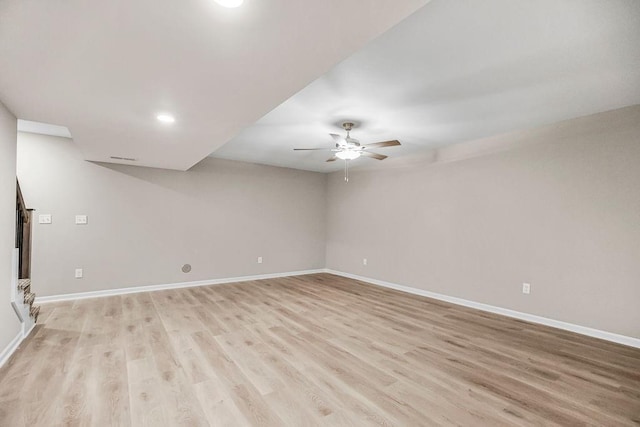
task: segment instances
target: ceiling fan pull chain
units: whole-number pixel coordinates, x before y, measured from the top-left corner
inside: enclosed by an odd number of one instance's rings
[[[345,182],[348,182],[349,180],[349,159],[345,160]]]

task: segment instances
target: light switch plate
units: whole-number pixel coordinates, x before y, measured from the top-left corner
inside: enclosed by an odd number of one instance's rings
[[[51,224],[52,222],[52,215],[50,214],[40,214],[38,218],[39,220],[39,224]]]
[[[85,225],[89,222],[88,221],[87,215],[76,215],[75,218],[75,224],[80,225]]]

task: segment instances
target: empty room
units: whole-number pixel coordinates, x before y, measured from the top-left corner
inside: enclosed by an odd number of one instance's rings
[[[2,0],[0,4],[0,287],[0,427],[113,426],[640,426],[640,0],[282,0],[84,1]]]

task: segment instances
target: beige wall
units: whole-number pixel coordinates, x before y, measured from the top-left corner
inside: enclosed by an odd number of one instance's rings
[[[536,131],[521,132],[458,145],[424,156],[434,163],[377,171],[352,171],[350,183],[344,184],[341,173],[326,175],[208,158],[188,173],[85,162],[69,140],[28,134],[19,134],[18,171],[29,206],[53,215],[53,225],[35,225],[33,276],[39,296],[57,294],[328,267],[334,269],[634,337],[640,336],[640,109],[636,106],[561,123]],[[88,226],[73,225],[75,214],[89,214]],[[194,266],[191,274],[180,273],[180,265],[188,262]],[[529,297],[521,293],[522,281],[533,285]],[[84,268],[84,279],[73,279],[74,268]],[[256,264],[256,256],[264,256],[265,264]]]
[[[20,331],[20,323],[10,303],[11,293],[13,252],[15,244],[16,186],[15,182],[16,174],[16,139],[17,125],[16,118],[0,102],[0,285],[3,289],[0,293],[0,354]]]
[[[447,160],[428,165],[389,170],[352,172],[349,183],[345,184],[340,173],[331,174],[328,183],[327,267],[333,269],[630,336],[640,338],[640,106],[560,123],[544,129],[487,139],[476,144],[485,155],[473,157],[473,144],[440,151],[434,158]],[[521,293],[522,282],[532,283],[531,295]],[[362,258],[368,258],[368,266],[363,266]],[[468,159],[455,161],[456,156]]]
[[[51,225],[35,225],[33,240],[33,283],[38,296],[43,296],[156,284],[160,284],[322,268],[325,263],[325,225],[326,175],[316,173],[207,158],[188,172],[91,163],[83,160],[80,152],[70,140],[32,134],[18,133],[18,173],[27,204],[37,210],[36,214],[50,213],[54,217]],[[74,225],[75,214],[88,214],[88,226]],[[74,279],[74,268],[84,268],[84,279]],[[181,265],[189,262],[194,269],[188,274],[181,273]],[[264,264],[257,264],[257,256],[263,256]]]

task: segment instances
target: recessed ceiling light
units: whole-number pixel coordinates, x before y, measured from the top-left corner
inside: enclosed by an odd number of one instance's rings
[[[224,7],[231,8],[235,8],[240,6],[243,2],[243,0],[215,0],[217,3]]]
[[[164,123],[173,123],[175,122],[175,118],[172,115],[168,114],[158,114],[157,116],[157,120]]]

